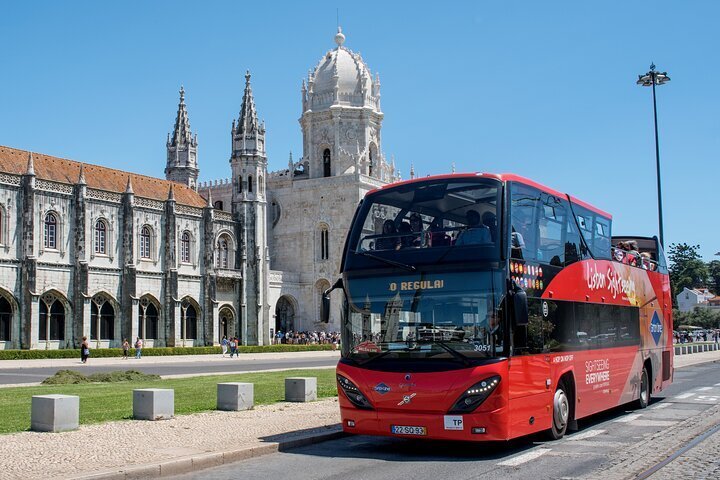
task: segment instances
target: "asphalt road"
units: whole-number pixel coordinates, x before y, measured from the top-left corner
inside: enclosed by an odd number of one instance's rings
[[[621,453],[637,448],[647,435],[660,431],[692,416],[699,415],[720,401],[720,369],[716,363],[705,363],[676,370],[673,385],[654,399],[648,409],[634,411],[621,407],[580,422],[580,430],[558,441],[547,441],[538,435],[500,444],[469,444],[360,436],[351,436],[182,476],[176,478],[228,479],[241,477],[245,480],[287,477],[290,472],[294,480],[315,479],[464,479],[545,479],[576,478],[603,471],[601,465]]]
[[[6,369],[0,370],[0,385],[7,385],[40,382],[46,378],[55,374],[57,370],[69,368],[80,371],[85,374],[131,369],[150,374],[167,375],[191,375],[215,373],[230,373],[240,371],[258,371],[278,369],[308,368],[333,366],[337,364],[337,358],[303,358],[299,356],[293,358],[249,360],[242,357],[227,358],[225,362],[211,362],[204,363],[200,360],[165,364],[145,363],[141,360],[130,359],[123,363],[105,366],[88,364],[84,366],[78,362],[74,366]]]

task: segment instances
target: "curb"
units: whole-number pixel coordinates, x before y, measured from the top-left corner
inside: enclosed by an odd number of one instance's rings
[[[327,427],[329,431],[320,432],[278,442],[268,442],[256,443],[242,448],[217,452],[210,452],[180,457],[169,460],[124,468],[120,470],[109,470],[86,475],[71,477],[83,480],[120,480],[144,478],[157,478],[185,474],[274,453],[336,439],[346,436],[338,423]]]

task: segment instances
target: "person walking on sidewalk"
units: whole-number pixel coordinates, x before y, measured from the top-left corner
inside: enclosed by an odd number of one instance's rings
[[[90,354],[89,344],[86,336],[83,336],[82,339],[81,348],[80,346],[81,352],[81,363],[85,364]]]
[[[143,342],[143,340],[139,337],[137,337],[135,344],[135,357],[136,359],[140,359],[142,354]]]
[[[229,341],[230,351],[230,358],[232,358],[234,354],[238,353],[237,352],[237,342],[235,337],[231,337]]]
[[[127,360],[130,346],[128,340],[126,339],[124,339],[122,345],[123,355],[122,359]]]
[[[228,349],[228,340],[226,336],[223,336],[221,341],[222,357],[225,357],[226,354]]]

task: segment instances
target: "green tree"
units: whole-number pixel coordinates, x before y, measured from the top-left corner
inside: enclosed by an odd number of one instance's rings
[[[677,294],[681,292],[685,287],[689,288],[702,287],[706,285],[709,275],[708,265],[702,260],[698,252],[700,245],[689,245],[685,243],[677,244],[670,244],[668,252],[669,264],[669,272],[672,291],[673,303],[675,304]]]
[[[712,285],[713,290],[716,295],[720,295],[720,261],[714,260],[708,263],[708,269],[710,278]]]

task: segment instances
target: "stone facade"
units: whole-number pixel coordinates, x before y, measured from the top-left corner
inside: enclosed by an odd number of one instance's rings
[[[244,344],[267,344],[276,330],[339,330],[339,295],[334,294],[330,324],[319,324],[319,296],[338,276],[344,241],[357,204],[367,191],[399,179],[399,172],[383,157],[381,139],[380,81],[357,54],[343,46],[345,36],[338,30],[335,48],[326,53],[301,87],[303,155],[297,162],[290,159],[287,169],[268,173],[264,125],[258,119],[248,72],[240,113],[231,129],[230,178],[199,184],[198,141],[191,128],[182,88],[173,132],[167,136],[166,180],[158,179],[0,146],[0,348],[75,348],[86,335],[94,347],[119,347],[124,339],[144,338],[146,346],[216,345],[223,335],[238,336]]]

